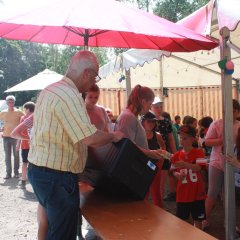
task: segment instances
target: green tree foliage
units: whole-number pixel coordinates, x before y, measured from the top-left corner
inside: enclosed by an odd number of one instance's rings
[[[105,64],[109,61],[108,57],[108,53],[107,55],[109,48],[90,48],[89,50],[93,51],[97,56],[98,57],[99,65],[101,66]]]
[[[5,90],[37,74],[47,68],[61,74],[65,73],[71,58],[75,53],[84,47],[54,45],[40,44],[28,42],[20,41],[11,41],[3,39],[0,39],[0,99],[4,99],[8,94],[4,93]],[[17,105],[22,106],[25,102],[36,98],[38,91],[25,91],[23,92],[17,92],[13,94],[17,97]],[[95,52],[98,57],[100,65],[104,64],[108,61],[107,54],[107,50],[99,48],[90,49]]]
[[[128,2],[134,4],[140,9],[143,9],[147,11],[153,10],[154,14],[174,22],[176,22],[183,18],[187,16],[201,7],[209,2],[209,0],[117,0],[123,2]]]
[[[187,0],[158,0],[160,1],[156,1],[156,4],[153,10],[154,14],[174,22],[176,22],[187,16],[209,2],[209,0],[191,0],[193,1]]]
[[[137,0],[138,8],[141,9],[145,9],[148,13],[149,11],[149,9],[151,5],[151,2],[154,2],[150,0]]]
[[[143,9],[147,11],[148,13],[151,7],[152,7],[152,3],[153,3],[157,0],[115,0],[121,2],[125,2],[132,3],[132,5],[134,5],[138,7],[139,9]]]
[[[26,79],[37,73],[38,69],[44,69],[43,62],[41,58],[36,58],[35,53],[40,51],[38,45],[31,44],[25,42],[15,41],[8,41],[0,38],[0,69],[1,73],[0,80],[0,93],[1,99],[5,98],[6,94],[4,92],[5,90]],[[20,104],[29,96],[26,92],[22,100],[20,98]],[[32,96],[30,95],[28,100],[30,100]]]
[[[45,68],[49,69],[56,72],[60,74],[65,74],[67,68],[71,58],[76,52],[83,49],[83,47],[70,46],[52,45],[47,45],[45,48],[44,56],[45,60]]]

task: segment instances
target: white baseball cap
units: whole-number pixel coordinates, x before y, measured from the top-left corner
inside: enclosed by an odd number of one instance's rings
[[[163,100],[159,97],[155,97],[153,103],[152,104],[154,105],[159,103],[163,103]]]

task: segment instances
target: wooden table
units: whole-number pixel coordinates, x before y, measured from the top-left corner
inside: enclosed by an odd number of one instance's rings
[[[129,199],[112,196],[97,192],[87,185],[81,184],[80,188],[81,192],[81,204],[82,214],[99,235],[105,240],[179,240],[211,240],[215,238],[200,230],[185,222],[164,210],[146,201],[133,201]]]

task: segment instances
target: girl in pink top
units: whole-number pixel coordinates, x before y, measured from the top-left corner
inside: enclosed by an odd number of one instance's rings
[[[223,120],[221,119],[213,122],[210,126],[206,136],[205,145],[213,148],[210,156],[209,171],[209,177],[208,192],[206,202],[206,215],[207,219],[202,223],[204,229],[209,226],[208,219],[210,215],[211,211],[215,205],[218,196],[221,192],[223,188],[224,184],[224,169],[225,161],[224,156],[222,152],[223,146]],[[240,122],[236,119],[239,115],[240,111],[240,106],[237,100],[233,99],[233,130],[234,142],[236,139],[238,130],[240,126]]]
[[[27,176],[28,155],[29,151],[30,145],[29,139],[21,139],[22,140],[18,140],[17,147],[17,149],[21,148],[21,155],[23,164],[22,165],[22,174],[20,186],[23,189],[25,189],[26,182]],[[25,114],[26,115],[21,117],[20,123],[24,121],[26,119],[31,115],[33,114],[35,107],[35,103],[31,102],[28,102],[23,105],[24,112]],[[24,130],[21,133],[26,136],[26,138],[29,136],[28,132],[28,128]]]

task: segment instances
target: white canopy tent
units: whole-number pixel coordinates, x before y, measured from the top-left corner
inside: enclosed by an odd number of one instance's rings
[[[157,50],[141,50],[131,49],[121,54],[112,61],[106,64],[100,68],[99,73],[101,77],[106,78],[98,83],[101,88],[126,88],[126,81],[119,82],[119,79],[122,73],[125,74],[125,70],[131,70],[131,85],[134,86],[139,83],[153,88],[166,87],[181,87],[204,86],[221,85],[221,71],[218,66],[218,62],[220,58],[220,51],[218,47],[210,51],[200,51],[188,53],[173,53]],[[240,79],[240,54],[233,50],[232,58],[235,65],[235,70],[232,77],[235,79]],[[162,74],[163,86],[161,86],[161,76]]]
[[[151,58],[148,54],[143,53],[139,59],[135,54],[128,56],[132,52],[137,50],[131,50],[123,54],[112,62],[104,66],[100,69],[100,73],[104,77],[113,71],[123,71],[138,65],[142,65],[146,62],[150,62],[154,59],[161,60],[159,64],[160,66],[157,71],[159,72],[158,78],[153,81],[153,76],[149,73],[151,77],[148,78],[147,83],[143,82],[146,76],[134,79],[134,74],[131,74],[132,85],[139,83],[153,87],[153,82],[158,86],[171,86],[172,83],[176,86],[190,86],[190,84],[199,85],[203,84],[216,85],[214,84],[222,85],[223,97],[224,133],[224,140],[225,154],[233,155],[233,137],[232,124],[227,124],[232,122],[232,77],[239,81],[240,77],[239,70],[240,61],[239,57],[240,53],[240,5],[238,0],[211,0],[208,4],[192,14],[178,23],[199,33],[207,35],[219,41],[219,47],[205,54],[204,51],[193,53],[176,53],[172,54],[159,51],[157,56],[156,52]],[[235,193],[233,168],[226,163],[225,180],[225,200],[226,217],[225,221],[226,225],[226,239],[235,239]],[[217,63],[224,58],[234,61],[235,69],[233,75],[226,75],[225,72],[220,70]],[[118,82],[119,74],[117,79],[115,78],[114,84],[122,87],[126,86],[124,81]],[[100,87],[106,86],[111,87],[110,81],[107,80],[100,83]],[[171,76],[172,69],[175,69],[176,74]],[[130,89],[130,85],[127,81],[128,92]],[[186,75],[190,72],[193,74],[188,77]],[[177,63],[173,61],[181,60]],[[170,63],[164,64],[169,60]],[[147,56],[144,61],[144,56]],[[203,74],[207,72],[206,76]]]
[[[8,89],[4,92],[11,92],[24,91],[37,90],[41,90],[45,88],[47,86],[55,82],[59,81],[63,77],[62,75],[48,69],[45,69],[45,70],[30,78]]]

